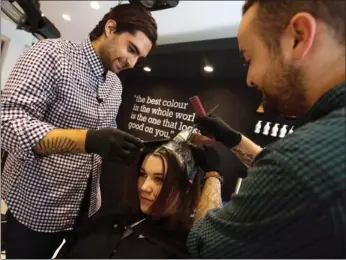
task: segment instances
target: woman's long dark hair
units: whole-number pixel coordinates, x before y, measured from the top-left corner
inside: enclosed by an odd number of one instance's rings
[[[158,197],[152,206],[150,215],[167,219],[170,227],[175,228],[181,227],[184,228],[190,228],[192,224],[192,220],[191,215],[193,214],[199,198],[200,192],[200,181],[199,174],[197,174],[192,184],[188,180],[185,167],[181,166],[173,152],[171,150],[161,146],[159,149],[145,149],[136,160],[127,177],[125,192],[123,200],[131,211],[131,213],[136,215],[140,213],[140,204],[138,196],[137,183],[141,166],[146,156],[151,155],[159,157],[165,166],[164,160],[166,160],[167,169],[164,169],[166,172],[161,191]],[[166,211],[170,206],[170,204],[175,202],[178,204],[175,206],[176,212],[169,216],[165,216]],[[183,144],[183,149],[190,149],[187,144]]]

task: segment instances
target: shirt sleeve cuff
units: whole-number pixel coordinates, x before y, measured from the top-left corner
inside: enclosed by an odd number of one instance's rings
[[[29,141],[28,146],[27,146],[25,151],[27,156],[27,159],[36,159],[41,158],[41,156],[34,152],[34,148],[40,140],[44,138],[49,132],[55,129],[55,127],[49,124],[43,122],[35,121],[37,122],[32,122],[28,125],[28,129],[29,131],[27,136],[29,137],[28,140]]]
[[[12,133],[18,136],[20,146],[13,155],[15,155],[25,160],[32,160],[42,158],[34,152],[34,148],[40,140],[46,136],[49,132],[56,128],[51,125],[41,121],[35,119],[33,120],[15,120],[11,125],[11,129],[7,129],[7,131],[13,131]]]

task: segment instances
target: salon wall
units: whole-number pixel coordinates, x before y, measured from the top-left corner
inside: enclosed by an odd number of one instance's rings
[[[271,118],[264,115],[256,113],[260,98],[259,94],[253,89],[246,87],[244,78],[228,78],[224,79],[212,78],[148,78],[128,78],[124,86],[123,102],[118,115],[118,127],[135,135],[144,140],[160,139],[162,136],[155,135],[161,130],[168,133],[167,137],[174,137],[180,130],[178,125],[192,125],[193,122],[176,118],[176,113],[183,113],[193,116],[193,111],[191,105],[187,103],[190,96],[198,95],[207,111],[218,104],[219,106],[214,113],[222,118],[234,128],[241,132],[263,147],[278,138],[254,133],[255,126],[260,119],[265,122],[269,121],[292,126],[295,121],[283,118]],[[225,183],[223,191],[223,200],[229,200],[236,183],[235,174],[246,174],[246,168],[241,164],[237,158],[233,157],[231,160],[232,169],[225,178]],[[162,124],[158,125],[147,123],[150,117],[157,119],[161,119],[161,123],[166,118],[171,122],[176,122],[176,130],[170,128]],[[144,112],[135,112],[136,115],[141,114],[148,119],[144,120],[131,119],[131,114],[135,114],[133,110],[134,105],[145,106]],[[153,108],[155,109],[160,106],[163,111],[169,109],[174,112],[173,117],[162,116],[158,116],[152,113]],[[186,109],[172,108],[167,106],[172,99],[181,103],[187,102]],[[143,129],[136,129],[130,126],[131,124],[144,125]],[[155,128],[153,133],[144,131],[145,127]],[[161,105],[152,105],[153,100],[161,100]],[[135,102],[139,95],[142,99],[143,103]],[[165,100],[166,107],[162,105]],[[149,105],[147,103],[149,97]]]
[[[117,118],[118,128],[128,132],[144,140],[153,140],[168,137],[172,138],[184,128],[193,125],[194,112],[188,100],[190,96],[198,95],[207,111],[219,104],[214,113],[222,118],[235,129],[239,131],[260,145],[265,146],[279,138],[271,136],[273,123],[268,135],[263,134],[265,123],[270,122],[280,124],[279,129],[285,124],[289,126],[288,130],[295,124],[295,120],[284,118],[275,118],[255,112],[260,104],[260,95],[255,89],[247,87],[245,81],[246,71],[242,65],[242,60],[239,55],[236,38],[226,39],[160,46],[153,51],[146,61],[140,64],[134,69],[120,74],[123,84],[123,100]],[[230,168],[226,175],[222,193],[223,200],[228,201],[235,188],[237,179],[233,176],[246,174],[246,167],[232,154],[230,161]],[[114,182],[114,175],[102,176],[102,184],[107,185]],[[205,64],[213,65],[214,69],[212,73],[207,74],[202,70]],[[259,133],[255,133],[255,127],[259,120],[263,121]],[[152,69],[149,74],[143,70],[143,66],[148,66]],[[102,196],[104,198],[113,196]]]

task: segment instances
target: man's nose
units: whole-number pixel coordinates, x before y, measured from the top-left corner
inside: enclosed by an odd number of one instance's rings
[[[138,58],[137,56],[132,56],[134,57],[130,57],[128,60],[129,69],[130,68],[134,68],[135,64],[136,65]]]

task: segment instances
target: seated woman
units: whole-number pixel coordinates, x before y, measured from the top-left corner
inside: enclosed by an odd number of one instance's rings
[[[88,220],[85,224],[74,230],[72,234],[66,238],[66,242],[60,250],[57,258],[178,258],[189,258],[185,244],[192,222],[192,216],[199,197],[200,183],[199,175],[190,148],[187,143],[179,143],[172,140],[158,147],[144,151],[138,159],[133,171],[125,174],[126,193],[116,210],[111,214],[94,217]]]

